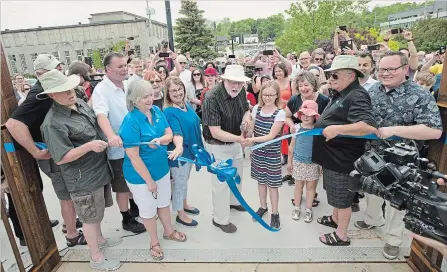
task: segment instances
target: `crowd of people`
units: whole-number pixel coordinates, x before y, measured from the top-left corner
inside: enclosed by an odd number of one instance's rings
[[[304,186],[306,191],[303,217],[306,224],[313,221],[315,207],[319,205],[316,190],[321,175],[329,206],[333,207],[332,214],[319,217],[316,222],[334,230],[318,238],[327,246],[349,246],[348,228],[352,212],[359,211],[359,196],[348,190],[349,173],[354,169],[353,163],[367,150],[374,150],[382,154],[384,149],[399,142],[417,141],[420,151],[424,153],[425,140],[440,139],[442,132],[441,118],[436,102],[445,53],[424,54],[415,50],[411,32],[405,31],[402,36],[408,41],[408,48],[395,52],[388,49],[386,42],[392,34],[387,33],[380,49],[369,52],[364,48],[340,48],[339,41],[350,40],[345,32],[337,28],[334,38],[335,52],[325,52],[321,47],[311,52],[289,52],[284,57],[277,48],[269,57],[260,51],[251,58],[230,59],[223,67],[212,61],[206,63],[201,58],[197,65],[189,54],[181,55],[169,51],[169,58],[161,58],[159,52],[145,60],[128,57],[116,52],[107,53],[103,61],[105,77],[93,88],[89,83],[95,71],[84,62],[72,62],[64,76],[62,64],[52,55],[40,54],[33,63],[38,82],[27,91],[21,75],[14,77],[15,92],[20,105],[5,125],[17,143],[35,157],[39,167],[51,180],[60,204],[68,246],[88,245],[91,256],[90,267],[101,270],[114,270],[120,267],[120,261],[105,258],[101,249],[121,244],[122,238],[104,238],[101,229],[105,209],[113,204],[112,191],[116,193],[116,199],[122,218],[122,229],[138,234],[147,231],[150,237],[150,254],[154,260],[162,260],[164,255],[157,232],[157,218],[163,225],[163,239],[186,243],[188,235],[172,228],[171,213],[176,215],[176,223],[186,227],[197,227],[200,223],[192,218],[201,212],[195,205],[200,200],[187,198],[188,182],[193,165],[176,160],[180,156],[194,160],[193,145],[204,147],[218,161],[231,159],[239,175],[243,177],[244,148],[275,139],[281,135],[321,128],[323,136],[300,136],[267,145],[250,153],[251,178],[258,182],[259,208],[256,213],[262,218],[268,213],[268,194],[271,208],[270,227],[279,230],[281,226],[278,188],[285,182],[294,186],[292,220],[300,220]],[[387,207],[384,218],[382,199],[366,194],[367,207],[363,220],[353,223],[358,229],[369,230],[387,224],[383,255],[389,259],[397,258],[403,239],[403,213]],[[246,212],[226,185],[210,174],[212,189],[213,225],[227,233],[235,233],[238,227],[230,221],[230,209]],[[336,137],[340,135],[361,136],[374,133],[383,140]],[[23,240],[18,220],[11,217],[18,237]],[[45,142],[48,149],[39,149],[34,142]],[[392,136],[399,136],[406,139],[397,141],[384,140]],[[238,184],[239,191],[247,180]]]

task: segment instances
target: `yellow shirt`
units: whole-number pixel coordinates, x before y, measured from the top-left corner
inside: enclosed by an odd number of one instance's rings
[[[441,74],[443,69],[443,64],[435,64],[437,65],[432,65],[434,66],[430,67],[430,72],[436,75],[439,74]]]

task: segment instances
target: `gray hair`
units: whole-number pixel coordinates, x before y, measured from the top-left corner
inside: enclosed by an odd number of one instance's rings
[[[153,92],[151,85],[148,81],[142,80],[137,80],[130,84],[127,91],[126,100],[127,109],[131,112],[135,109],[136,103],[143,98],[148,91]]]

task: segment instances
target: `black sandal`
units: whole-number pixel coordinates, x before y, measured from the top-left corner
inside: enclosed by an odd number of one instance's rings
[[[332,214],[331,216],[324,216],[320,218],[317,219],[317,222],[320,224],[337,229],[338,228],[338,224],[336,224],[332,218]]]
[[[319,238],[320,242],[321,242],[326,245],[331,246],[349,246],[350,244],[350,240],[348,236],[347,241],[345,241],[341,240],[339,236],[334,232],[332,233],[324,234],[325,240],[325,241],[322,240],[320,236]]]
[[[82,228],[83,225],[82,222],[81,223],[78,217],[76,220],[76,229]],[[67,232],[66,224],[63,224],[62,229],[62,231],[65,235]]]
[[[78,233],[78,236],[73,238],[67,238],[66,236],[66,242],[68,247],[72,247],[78,245],[87,245],[87,242],[82,232],[80,230]]]

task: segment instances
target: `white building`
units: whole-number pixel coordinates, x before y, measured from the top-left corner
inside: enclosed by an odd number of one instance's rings
[[[113,45],[121,41],[125,41],[127,37],[134,37],[134,41],[130,41],[131,48],[135,50],[135,54],[139,57],[148,57],[149,53],[158,49],[162,40],[168,40],[167,28],[166,24],[151,20],[149,36],[149,21],[147,18],[123,11],[99,13],[92,14],[88,24],[81,24],[64,26],[46,27],[41,27],[29,29],[10,30],[6,29],[1,32],[2,39],[10,73],[12,74],[21,73],[33,73],[33,62],[38,54],[45,53],[52,54],[66,64],[66,69],[73,60],[82,60],[87,56],[91,56],[94,50],[99,50],[102,57],[108,52]]]
[[[259,41],[258,35],[256,34],[243,34],[243,43],[246,44],[258,43]]]

